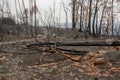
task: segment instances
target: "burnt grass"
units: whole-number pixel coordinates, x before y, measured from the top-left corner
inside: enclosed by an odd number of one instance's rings
[[[115,48],[116,47],[111,46],[107,47],[109,46],[89,46],[83,47],[85,46],[77,47],[61,47],[59,48],[68,49],[72,50],[71,49],[83,51],[89,51],[87,54],[83,55],[70,55],[73,59],[78,60],[80,61],[76,62],[72,60],[65,56],[61,55],[58,54],[50,50],[48,47],[44,46],[33,46],[30,48],[26,48],[25,46],[34,42],[25,41],[21,43],[20,43],[4,45],[0,46],[0,50],[5,50],[3,51],[0,51],[0,80],[120,80],[120,51]],[[55,41],[60,40],[65,41],[86,40],[83,35],[85,34],[81,33],[75,40],[76,35],[74,35],[72,34],[77,32],[65,32],[66,35],[62,36],[64,31],[63,32],[59,30],[60,33],[54,32],[57,33],[60,38],[52,37],[51,36],[51,40]],[[87,40],[102,40],[105,38],[101,37],[100,39],[96,38],[89,37]],[[95,63],[95,60],[101,58],[103,58],[103,63]],[[10,53],[5,52],[4,51],[10,51],[8,52]],[[43,41],[41,38],[39,39],[42,41]]]

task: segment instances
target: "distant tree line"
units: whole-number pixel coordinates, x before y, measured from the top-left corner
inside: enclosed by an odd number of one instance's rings
[[[62,10],[64,11],[65,15],[65,20],[66,26],[64,27],[68,28],[69,27],[68,23],[70,18],[68,17],[71,17],[72,25],[72,29],[74,30],[79,28],[79,32],[85,32],[85,34],[87,33],[90,35],[94,35],[92,36],[96,37],[103,34],[108,35],[112,35],[117,34],[119,35],[120,30],[120,26],[115,26],[116,13],[114,12],[118,11],[117,14],[118,13],[119,15],[119,10],[116,9],[118,8],[115,8],[115,4],[118,3],[120,3],[120,0],[61,0],[61,3],[57,3],[57,1],[53,0],[53,2],[52,7],[49,7],[49,10],[46,11],[45,10],[43,14],[36,4],[36,0],[29,0],[29,7],[26,7],[25,2],[24,0],[14,0],[15,12],[17,13],[13,16],[11,11],[10,4],[8,1],[9,0],[2,0],[2,2],[0,5],[0,23],[8,24],[10,22],[11,24],[15,24],[16,23],[17,25],[18,37],[20,33],[21,28],[20,30],[21,24],[27,25],[25,27],[26,34],[32,35],[32,36],[36,37],[38,34],[37,25],[38,27],[40,22],[41,26],[46,26],[49,31],[49,27],[61,27],[61,14]],[[59,15],[57,16],[56,8],[57,4],[59,4],[60,9],[59,10]],[[8,17],[6,20],[5,17]],[[71,14],[71,16],[68,15]],[[34,35],[31,34],[35,33],[34,34]],[[6,8],[8,9],[5,9]]]
[[[114,25],[114,21],[116,16],[114,10],[115,12],[114,7],[114,3],[120,3],[120,0],[69,0],[71,1],[72,11],[72,28],[76,28],[78,23],[79,23],[80,28],[79,29],[80,32],[84,31],[88,32],[88,33],[93,35],[94,37],[99,35],[103,34],[103,33],[108,35],[109,34],[115,35],[114,34],[114,29],[117,28],[119,28]],[[104,29],[104,33],[103,31]]]

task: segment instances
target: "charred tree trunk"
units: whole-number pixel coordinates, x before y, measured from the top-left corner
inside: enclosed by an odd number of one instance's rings
[[[17,22],[16,20],[17,24],[17,37],[21,36],[20,35],[19,25],[18,18],[18,13],[17,4],[16,0],[14,0],[15,2],[16,15],[16,18]]]
[[[29,47],[35,45],[39,46],[48,45],[56,45],[56,47],[59,46],[119,46],[120,44],[120,40],[116,41],[111,39],[106,39],[108,40],[100,41],[83,41],[79,42],[81,41],[77,42],[79,41],[67,42],[56,42],[58,43],[52,42],[47,42],[43,43],[41,42],[29,45],[26,46]]]
[[[83,4],[84,0],[82,0],[81,5],[80,18],[80,27],[79,31],[82,32],[82,28],[83,26],[82,25],[83,21],[82,21],[83,9]]]
[[[24,0],[22,0],[22,2],[24,9],[25,16],[26,20],[25,18],[25,24],[27,25],[28,24],[28,20],[27,9],[26,11]]]
[[[93,31],[93,36],[95,37],[96,35],[95,30],[95,26],[94,28],[95,24],[95,20],[97,13],[98,4],[98,0],[97,0],[95,10],[94,14],[92,27]]]
[[[113,6],[114,0],[112,0],[112,37],[114,34],[114,30],[113,32],[114,25],[114,21],[113,16],[114,18],[113,13]]]
[[[89,5],[89,16],[88,27],[88,31],[90,35],[91,33],[91,16],[92,12],[91,14],[92,10],[92,0],[90,0]]]
[[[96,20],[96,36],[97,38],[99,34],[98,31],[98,10],[97,8]]]
[[[32,10],[33,4],[33,0],[29,0],[29,5],[30,17],[30,33],[33,38],[33,14]]]
[[[1,27],[2,27],[3,27],[3,23],[4,13],[4,9],[5,1],[3,0],[2,6],[1,9],[2,14],[1,23]],[[3,39],[3,31],[0,27],[0,41],[4,40]]]
[[[37,9],[36,0],[34,0],[34,4],[35,10],[34,15],[35,13],[34,17],[35,17],[34,23],[35,29],[35,37],[37,37],[37,27],[36,23],[37,19],[37,13],[36,15]]]
[[[76,13],[75,15],[76,11],[75,13],[76,9],[76,0],[72,0],[72,28],[75,29],[76,29],[76,20],[75,22],[76,18],[75,20]]]
[[[65,13],[66,19],[66,28],[68,28],[68,11],[66,7],[64,2],[63,1],[63,0],[62,1],[63,7]]]
[[[99,35],[101,35],[102,31],[102,26],[103,16],[105,11],[106,5],[107,7],[108,0],[105,2],[105,4],[103,8],[101,17],[100,22],[99,31]]]

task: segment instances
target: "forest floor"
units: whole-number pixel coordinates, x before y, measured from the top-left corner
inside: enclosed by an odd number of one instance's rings
[[[72,46],[66,47],[64,46],[59,48],[73,50],[85,51],[89,51],[86,54],[82,55],[69,55],[68,52],[63,51],[59,51],[54,48],[50,49],[46,46],[35,46],[35,45],[28,48],[28,47],[25,46],[36,42],[35,41],[35,40],[33,39],[26,39],[22,40],[19,40],[3,42],[0,42],[0,80],[120,80],[120,53],[119,46],[117,50],[115,46]],[[94,38],[90,37],[86,39],[87,38],[84,38],[82,32],[79,36],[79,37],[73,34],[75,32],[70,32],[62,31],[64,32],[58,31],[61,33],[55,34],[58,32],[53,32],[55,33],[51,39],[49,40],[54,41],[74,41],[93,40],[103,40],[107,39],[107,38],[103,37],[99,38]],[[43,40],[40,35],[39,41],[45,41]],[[117,39],[119,38],[115,38],[113,39]],[[65,34],[64,35],[64,36],[61,35]],[[109,40],[110,37],[108,37]]]

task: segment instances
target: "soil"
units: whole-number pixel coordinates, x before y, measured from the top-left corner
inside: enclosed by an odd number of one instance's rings
[[[58,51],[54,47],[52,51],[49,47],[45,46],[38,46],[26,47],[26,45],[30,44],[35,43],[35,40],[33,39],[26,39],[24,40],[18,41],[18,40],[10,42],[10,41],[0,43],[0,80],[120,80],[120,50],[117,49],[113,46],[94,46],[66,47],[61,47],[59,48],[68,49],[72,49],[82,51],[88,51],[88,53],[84,55],[74,55],[64,54],[68,52],[62,51]],[[68,36],[69,30],[68,33],[65,31],[66,32],[64,36],[62,35],[63,33],[62,31],[60,34],[56,32],[53,33],[57,33],[57,37],[53,36],[51,38],[52,41],[75,41],[82,40],[80,41],[86,40],[86,37],[85,39],[82,35],[85,33],[81,33],[76,39],[74,38],[72,31]],[[89,37],[87,40],[98,40],[99,42],[100,38],[95,38]],[[39,38],[39,41],[45,41],[41,38]],[[102,37],[101,36],[101,40],[105,39],[107,39]],[[81,35],[82,37],[79,36]]]

